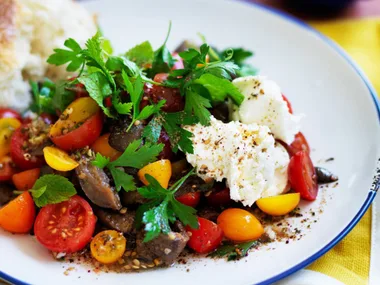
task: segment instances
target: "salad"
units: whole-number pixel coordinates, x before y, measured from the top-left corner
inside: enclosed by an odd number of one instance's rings
[[[285,216],[296,209],[301,199],[312,201],[318,196],[318,183],[337,181],[336,177],[325,169],[315,168],[310,157],[310,146],[300,130],[301,116],[294,115],[291,105],[275,82],[256,74],[257,70],[245,62],[253,53],[242,48],[230,48],[220,51],[205,43],[200,46],[185,42],[172,54],[165,43],[155,51],[147,40],[118,56],[113,54],[109,41],[97,33],[82,48],[72,37],[66,40],[64,49],[55,49],[47,62],[57,66],[66,65],[66,70],[77,74],[73,77],[57,82],[46,79],[41,82],[31,82],[33,101],[29,111],[22,115],[8,108],[0,108],[0,226],[3,230],[17,234],[33,234],[38,242],[57,257],[78,255],[88,256],[99,263],[118,266],[126,271],[173,265],[184,252],[217,256],[226,256],[230,259],[241,258],[267,235],[260,218],[255,215],[257,211],[273,217]]]

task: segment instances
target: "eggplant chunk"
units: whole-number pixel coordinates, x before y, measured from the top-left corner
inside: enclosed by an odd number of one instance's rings
[[[110,134],[109,141],[110,146],[117,150],[123,153],[130,143],[131,143],[135,140],[141,139],[143,128],[144,130],[144,125],[141,124],[137,125],[133,125],[129,131],[128,132],[126,131],[131,121],[131,120],[127,118],[123,120],[119,120],[115,125],[111,126],[111,130]]]
[[[135,218],[135,211],[130,211],[128,210],[125,214],[121,214],[121,213],[109,210],[102,209],[100,208],[96,208],[95,211],[96,216],[99,218],[100,222],[108,228],[110,228],[118,231],[124,233],[128,233],[132,232]]]
[[[108,208],[116,210],[120,210],[122,206],[120,200],[119,196],[116,192],[114,188],[110,186],[110,181],[104,170],[101,169],[93,165],[84,159],[83,159],[79,166],[75,170],[80,183],[82,189],[88,198],[96,205],[103,208]]]
[[[6,184],[0,184],[0,207],[6,204],[12,200],[14,196],[13,195],[13,191],[12,187]]]
[[[328,170],[324,168],[320,167],[315,167],[317,178],[318,184],[321,184],[334,182],[338,180],[338,177]]]

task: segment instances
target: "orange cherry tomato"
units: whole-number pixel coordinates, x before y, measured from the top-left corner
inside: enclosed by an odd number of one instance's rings
[[[24,193],[20,195],[16,198],[0,209],[0,227],[9,232],[14,233],[28,233],[32,229],[36,214],[34,202],[29,192],[25,191]]]
[[[126,239],[123,234],[114,230],[107,230],[99,233],[94,237],[90,245],[91,251],[92,256],[98,261],[104,264],[111,264],[117,262],[123,255],[126,249]]]
[[[163,159],[149,164],[144,167],[138,171],[138,176],[142,183],[143,182],[146,186],[150,183],[146,180],[145,175],[148,174],[155,178],[160,184],[163,188],[167,188],[172,174],[171,162],[169,160]]]
[[[32,188],[39,177],[40,175],[40,168],[34,168],[36,169],[27,170],[13,175],[12,178],[13,183],[19,191],[20,190],[28,190]]]
[[[200,192],[191,192],[184,194],[176,198],[179,202],[190,207],[196,207],[199,203],[200,202],[201,194]]]
[[[99,106],[91,97],[83,97],[77,99],[68,106],[59,119],[52,127],[50,131],[50,139],[60,148],[67,151],[78,149],[93,144],[100,135],[103,125],[103,116]]]
[[[270,197],[262,198],[256,201],[256,203],[259,208],[259,209],[268,214],[274,216],[279,216],[286,215],[297,207],[300,201],[300,193],[290,193],[286,194],[275,196]]]
[[[109,138],[110,134],[109,133],[101,136],[97,139],[91,147],[95,152],[99,153],[104,156],[109,158],[112,160],[114,160],[121,155],[121,152],[118,151],[113,148],[109,145]]]
[[[259,239],[264,232],[263,227],[258,219],[254,215],[247,211],[242,209],[236,208],[229,208],[221,213],[218,218],[217,221],[218,224],[222,229],[226,238],[238,242],[242,242],[254,240]]]

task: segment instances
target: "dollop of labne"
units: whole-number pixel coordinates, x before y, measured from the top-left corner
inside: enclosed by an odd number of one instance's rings
[[[294,140],[294,136],[300,131],[300,122],[301,116],[297,116],[290,113],[287,104],[283,98],[280,88],[275,82],[262,76],[248,76],[235,79],[233,83],[245,97],[245,99],[239,107],[231,103],[230,108],[230,113],[231,119],[247,124],[255,123],[269,127],[275,138],[289,144]]]
[[[219,181],[226,179],[230,192],[231,199],[242,202],[246,206],[250,206],[257,200],[262,197],[277,195],[281,193],[285,190],[287,183],[287,168],[289,161],[289,156],[283,147],[279,145],[277,146],[269,128],[255,123],[249,124],[244,124],[236,121],[224,123],[211,116],[210,126],[205,126],[198,124],[184,127],[189,131],[193,133],[192,141],[194,149],[193,154],[186,154],[188,162],[196,168],[198,176],[206,180],[212,179]]]

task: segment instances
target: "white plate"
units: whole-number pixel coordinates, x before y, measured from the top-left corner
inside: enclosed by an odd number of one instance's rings
[[[204,34],[212,45],[222,48],[230,46],[243,46],[257,52],[253,62],[264,74],[277,81],[293,105],[294,111],[307,114],[303,122],[303,130],[313,149],[312,156],[314,161],[334,157],[334,161],[327,166],[340,177],[339,187],[322,190],[317,202],[301,205],[307,216],[309,208],[316,209],[323,208],[323,213],[317,216],[319,221],[304,231],[305,235],[300,241],[274,244],[252,253],[245,259],[238,262],[203,260],[171,268],[137,274],[87,273],[87,268],[78,265],[67,277],[63,273],[70,265],[54,262],[46,250],[33,239],[27,236],[14,236],[4,233],[0,233],[0,276],[15,283],[50,284],[86,283],[99,284],[200,284],[270,284],[306,266],[329,250],[353,228],[368,208],[377,192],[370,190],[379,150],[378,143],[380,142],[379,111],[374,90],[363,75],[342,50],[327,39],[297,20],[265,8],[247,3],[216,1],[187,1],[171,0],[149,1],[120,0],[108,1],[104,0],[84,3],[90,10],[98,13],[101,26],[106,36],[110,38],[119,53],[136,44],[149,39],[156,48],[163,43],[168,25],[168,20],[172,19],[173,27],[168,44],[173,48],[185,38],[197,39],[197,32]],[[296,224],[300,219],[291,222]]]

